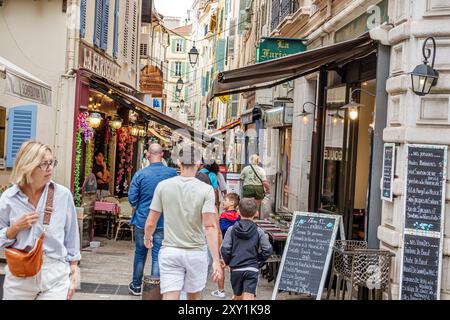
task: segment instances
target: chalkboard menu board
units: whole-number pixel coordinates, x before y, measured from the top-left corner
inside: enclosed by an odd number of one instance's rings
[[[310,294],[315,295],[318,300],[321,298],[324,284],[338,227],[339,227],[340,217],[336,215],[296,212],[294,215],[281,263],[272,297],[274,301],[279,290]]]
[[[384,145],[383,156],[383,169],[382,186],[382,190],[381,199],[388,201],[393,201],[393,186],[395,158],[395,143],[388,143]]]
[[[400,299],[405,300],[438,300],[440,296],[440,288],[442,264],[443,231],[444,219],[446,174],[447,170],[447,146],[419,145],[407,145],[407,152],[405,188],[405,220],[403,236],[402,269],[400,283]]]

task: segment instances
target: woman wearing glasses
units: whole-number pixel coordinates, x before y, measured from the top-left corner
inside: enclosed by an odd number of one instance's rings
[[[53,158],[52,152],[49,146],[33,141],[23,143],[17,155],[11,177],[12,186],[3,193],[0,199],[0,247],[10,247],[21,250],[30,251],[44,230],[43,222],[48,193],[50,189],[54,190],[53,199],[53,208],[49,223],[46,227],[43,245],[43,263],[39,273],[32,277],[16,277],[6,268],[3,292],[5,300],[29,300],[33,299],[48,300],[71,299],[77,285],[78,273],[77,263],[81,259],[79,233],[76,212],[72,195],[68,189],[51,181],[53,170],[57,163]]]

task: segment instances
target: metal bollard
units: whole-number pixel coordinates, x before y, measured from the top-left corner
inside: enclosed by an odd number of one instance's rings
[[[142,295],[142,300],[162,300],[162,296],[160,292],[160,277],[144,276],[143,282]]]

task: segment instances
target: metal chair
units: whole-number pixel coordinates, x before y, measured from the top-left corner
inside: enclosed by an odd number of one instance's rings
[[[346,280],[349,280],[351,276],[353,257],[352,253],[356,250],[361,249],[367,248],[367,241],[345,240],[336,240],[333,250],[333,259],[331,273],[329,282],[327,290],[327,294],[326,299],[329,299],[332,288],[334,277],[336,277],[336,284],[335,295],[339,300],[339,296],[341,288],[341,282],[344,281],[342,297],[343,300],[345,296],[345,286]]]
[[[350,299],[352,299],[354,290],[363,287],[369,288],[369,299],[378,299],[382,300],[382,293],[386,292],[389,300],[392,300],[391,287],[391,281],[390,277],[392,258],[396,255],[391,252],[386,250],[367,249],[363,250],[355,250],[353,254],[352,268],[350,280]]]
[[[134,233],[133,228],[130,223],[132,215],[133,215],[133,210],[134,210],[128,201],[127,197],[119,199],[119,215],[116,234],[115,239],[116,242],[117,240],[119,232],[120,231],[131,231],[131,240],[133,243],[134,239]]]

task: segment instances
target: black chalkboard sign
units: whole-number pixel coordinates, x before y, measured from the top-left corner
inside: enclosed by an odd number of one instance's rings
[[[440,279],[440,238],[424,237],[406,234],[404,238],[403,266],[402,271],[402,285],[401,300],[438,300],[439,285]]]
[[[281,263],[272,297],[274,301],[279,290],[310,294],[315,295],[318,301],[321,297],[334,243],[339,225],[340,220],[340,216],[336,215],[296,212],[291,223],[290,230]]]
[[[383,156],[383,165],[382,188],[381,199],[392,202],[393,198],[393,187],[395,156],[395,143],[387,143],[384,145]]]
[[[443,232],[445,201],[445,194],[447,163],[447,146],[421,145],[407,145],[405,191],[405,221],[403,233],[403,240],[402,263],[400,279],[400,300],[438,300],[440,296],[440,290],[442,263]]]

